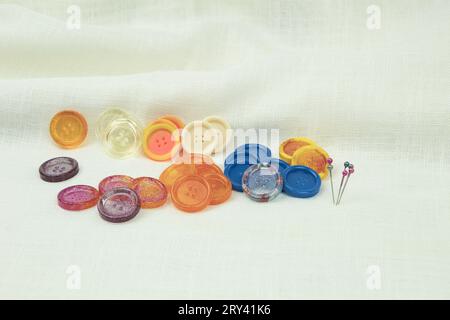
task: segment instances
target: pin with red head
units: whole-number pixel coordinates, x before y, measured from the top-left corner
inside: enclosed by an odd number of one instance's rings
[[[329,172],[330,180],[332,195],[333,204],[335,204],[335,199],[333,183],[332,174],[333,167],[332,162],[333,164],[333,159],[331,157],[326,160],[327,162],[327,168]]]
[[[335,204],[337,205],[338,204],[342,189],[344,182],[345,177],[348,175],[348,170],[346,169],[350,166],[350,162],[346,161],[344,163],[344,168],[342,172],[342,175],[339,189],[338,194],[337,200]]]
[[[340,204],[340,202],[341,200],[346,187],[349,179],[351,175],[355,172],[353,164],[349,164],[348,167],[348,173],[346,175],[347,177],[344,184],[342,191],[338,197],[338,199],[336,205]]]

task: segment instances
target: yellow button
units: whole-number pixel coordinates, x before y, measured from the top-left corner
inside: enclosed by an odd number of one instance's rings
[[[310,145],[302,147],[293,153],[291,165],[300,165],[308,167],[312,169],[318,173],[321,179],[326,178],[328,174],[327,165],[327,160],[329,157],[328,153],[320,147],[316,145]]]
[[[143,146],[144,153],[152,160],[161,161],[168,161],[179,151],[180,145],[180,138],[179,129],[171,122],[166,123],[165,120],[157,121],[150,124],[144,131]]]
[[[130,114],[126,111],[119,108],[110,108],[101,113],[99,117],[96,122],[96,126],[95,130],[96,134],[96,137],[101,140],[106,131],[106,129],[111,122],[116,119],[123,118],[129,118]]]
[[[279,152],[280,158],[289,164],[291,164],[293,154],[299,149],[305,146],[312,145],[316,145],[316,144],[313,140],[303,137],[297,137],[295,138],[291,138],[286,140],[282,142],[279,148]]]
[[[54,115],[50,123],[50,132],[51,136],[56,143],[60,146],[64,148],[74,148],[79,146],[85,139],[87,135],[88,127],[87,123],[84,117],[78,112],[70,110],[64,110]]]
[[[139,149],[141,145],[142,135],[142,126],[134,119],[128,117],[126,118],[119,118],[110,122],[105,129],[105,131],[102,135],[102,143],[106,152],[111,156],[120,159],[129,157],[135,154]]]

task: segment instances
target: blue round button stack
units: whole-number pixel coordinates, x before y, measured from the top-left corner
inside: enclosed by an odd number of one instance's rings
[[[259,144],[252,143],[248,144],[241,145],[234,150],[234,152],[227,156],[225,160],[224,167],[224,173],[228,178],[231,182],[233,190],[243,192],[242,183],[242,178],[245,171],[249,167],[254,164],[263,163],[271,163],[271,156],[272,152],[269,148],[263,145]]]
[[[315,196],[319,192],[321,185],[321,180],[319,175],[313,170],[305,166],[291,166],[282,172],[283,179],[284,181],[283,192],[291,196],[301,198],[306,198]]]

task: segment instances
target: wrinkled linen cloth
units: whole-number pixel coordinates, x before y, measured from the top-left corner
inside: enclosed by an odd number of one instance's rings
[[[450,105],[450,1],[355,1],[294,1],[289,0],[237,1],[29,1],[0,1],[0,149],[1,157],[0,194],[0,298],[91,298],[208,299],[217,298],[248,299],[351,298],[369,299],[396,298],[450,298]],[[303,135],[316,141],[335,159],[334,182],[337,191],[344,160],[354,163],[356,171],[348,184],[340,206],[332,206],[329,178],[324,180],[319,195],[309,199],[292,198],[283,194],[268,203],[257,203],[234,191],[228,202],[191,215],[177,210],[170,202],[159,209],[142,210],[135,219],[121,225],[102,221],[95,208],[77,212],[64,211],[57,206],[56,195],[62,188],[75,184],[97,185],[102,178],[114,174],[157,177],[169,164],[151,161],[142,154],[122,161],[107,157],[94,135],[95,120],[103,109],[114,106],[129,109],[145,123],[165,114],[176,114],[188,122],[216,114],[228,120],[233,128],[275,130],[280,138],[269,143],[275,153],[281,139]],[[90,126],[87,142],[80,148],[66,151],[55,146],[48,133],[49,120],[57,111],[70,107],[84,114]],[[55,156],[71,156],[80,162],[80,173],[69,181],[52,184],[39,180],[38,165]],[[214,159],[222,166],[221,154]]]

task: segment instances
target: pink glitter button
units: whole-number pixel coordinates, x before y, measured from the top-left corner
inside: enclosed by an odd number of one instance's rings
[[[63,209],[76,211],[86,209],[95,206],[98,200],[99,196],[99,192],[93,187],[86,185],[74,185],[76,186],[71,186],[60,191],[57,197],[58,201],[58,205]]]
[[[140,201],[139,197],[136,192],[129,188],[117,188],[110,190],[103,194],[98,202],[97,207],[100,215],[104,220],[115,223],[125,222],[135,217],[138,213],[140,209]]]
[[[98,187],[100,194],[102,194],[115,188],[123,187],[132,188],[134,181],[134,179],[126,175],[112,175],[114,176],[109,176],[105,178],[100,182]]]

